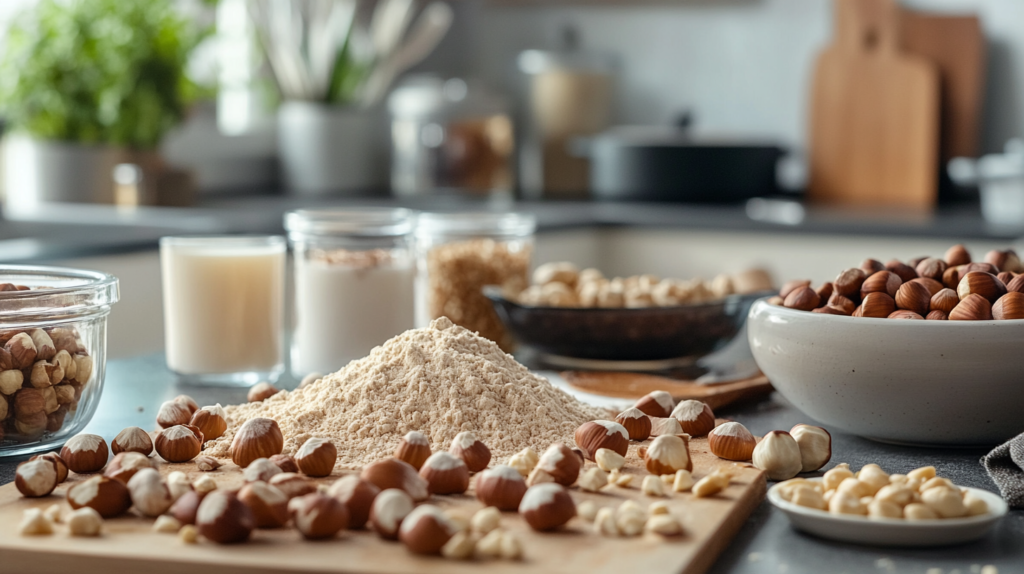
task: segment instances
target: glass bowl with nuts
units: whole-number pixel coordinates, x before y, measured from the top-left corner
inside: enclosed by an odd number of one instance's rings
[[[983,446],[998,444],[1024,431],[1018,407],[1024,400],[1019,342],[1024,338],[1024,266],[1013,251],[991,251],[982,262],[973,262],[965,247],[957,245],[940,258],[922,258],[884,263],[869,258],[859,267],[841,271],[834,280],[813,288],[808,280],[786,283],[779,295],[753,304],[748,319],[748,340],[757,365],[785,397],[806,414],[827,425],[868,438],[911,444]]]
[[[119,299],[118,279],[104,273],[56,267],[0,266],[0,456],[17,456],[52,449],[83,429],[96,411],[104,379],[106,345],[106,324],[111,305]]]

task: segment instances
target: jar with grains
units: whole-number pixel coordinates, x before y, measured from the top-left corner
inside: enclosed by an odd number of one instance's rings
[[[417,258],[416,319],[417,327],[426,327],[432,319],[445,316],[455,323],[498,343],[507,353],[514,349],[514,343],[483,291],[484,286],[495,285],[510,293],[518,293],[527,286],[533,247],[533,236],[536,225],[533,215],[515,213],[426,213],[420,215],[417,226]]]
[[[106,324],[111,305],[119,299],[118,279],[104,273],[56,267],[0,266],[0,456],[24,455],[54,449],[82,430],[91,419],[98,404],[104,379],[106,346]]]
[[[292,373],[299,378],[313,372],[328,373],[336,371],[352,360],[366,356],[373,348],[414,327],[414,283],[415,265],[412,244],[415,212],[405,209],[373,208],[352,208],[341,210],[299,210],[286,213],[285,224],[294,253],[295,305],[295,327],[292,345]]]

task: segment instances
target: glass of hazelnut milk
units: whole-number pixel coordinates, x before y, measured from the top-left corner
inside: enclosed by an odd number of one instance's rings
[[[285,274],[287,244],[282,236],[216,236],[212,237],[163,237],[160,243],[164,308],[166,358],[169,369],[187,382],[197,384],[233,386],[248,386],[260,381],[275,381],[284,372],[283,334]]]
[[[367,356],[373,348],[414,327],[414,286],[415,264],[412,242],[416,214],[408,209],[374,208],[350,208],[335,210],[299,210],[286,213],[284,223],[293,249],[295,294],[295,325],[292,338],[291,371],[297,379],[312,373],[328,374],[343,368],[349,361]]]

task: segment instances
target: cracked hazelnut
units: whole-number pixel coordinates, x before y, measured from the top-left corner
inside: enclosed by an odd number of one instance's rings
[[[577,445],[582,451],[586,459],[593,461],[597,450],[604,448],[614,451],[623,456],[627,454],[629,443],[629,433],[621,424],[611,421],[599,420],[584,423],[576,429],[574,437]]]
[[[783,431],[771,431],[755,446],[752,456],[752,461],[755,467],[766,472],[769,479],[776,480],[785,480],[793,477],[802,471],[803,465],[800,448],[796,441],[790,433]]]
[[[99,472],[106,464],[108,455],[107,445],[103,438],[94,434],[80,434],[69,439],[60,452],[60,456],[65,462],[70,470],[80,474]]]
[[[706,436],[715,426],[715,417],[709,405],[700,401],[692,400],[686,400],[679,403],[672,412],[671,417],[679,421],[682,431],[694,437]]]
[[[512,511],[517,509],[527,489],[526,481],[517,470],[509,466],[503,465],[498,465],[493,468],[485,470],[475,477],[475,494],[477,499],[485,505],[495,507],[501,510]]]
[[[535,530],[540,531],[552,530],[563,525],[576,516],[576,507],[569,493],[563,486],[553,483],[546,483],[529,487],[519,507],[519,512],[527,523]]]
[[[334,444],[328,440],[320,438],[310,438],[301,446],[295,456],[296,463],[301,471],[305,474],[312,477],[322,477],[329,476],[333,471],[337,457],[337,450]]]
[[[489,448],[482,442],[471,432],[460,432],[452,441],[449,448],[449,452],[464,461],[469,472],[479,472],[486,468],[490,461],[491,455]]]
[[[257,417],[246,421],[238,430],[235,435],[230,448],[231,457],[234,463],[243,469],[258,458],[264,458],[281,453],[283,448],[283,436],[277,422],[268,418]]]
[[[431,454],[430,444],[426,436],[418,431],[410,431],[401,440],[394,455],[398,459],[408,463],[417,470],[421,468],[423,464]]]

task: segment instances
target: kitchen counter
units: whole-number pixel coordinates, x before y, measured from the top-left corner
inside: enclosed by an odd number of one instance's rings
[[[207,198],[194,208],[169,208],[147,207],[126,210],[109,206],[62,204],[4,213],[6,221],[0,221],[0,262],[14,263],[133,252],[155,248],[161,236],[174,234],[283,233],[282,216],[287,211],[300,208],[341,208],[359,206],[406,207],[421,210],[452,211],[485,210],[517,210],[536,214],[540,231],[601,227],[614,227],[812,234],[885,237],[940,238],[953,241],[984,240],[1008,242],[1024,236],[1024,226],[998,227],[985,223],[976,205],[955,204],[927,213],[892,210],[861,210],[820,207],[806,208],[793,201],[753,200],[745,205],[702,205],[561,201],[514,201],[507,199],[484,200],[453,196],[399,199],[385,198],[301,198],[266,195],[241,197]]]
[[[711,570],[715,573],[761,574],[769,572],[807,574],[858,572],[903,572],[924,573],[936,567],[946,574],[979,572],[982,565],[995,564],[1001,573],[1020,572],[1024,559],[1024,511],[1012,511],[987,538],[971,544],[931,549],[891,549],[857,546],[821,540],[793,531],[783,515],[764,502],[755,512]],[[146,357],[109,361],[106,386],[95,417],[86,430],[106,437],[108,441],[126,426],[152,427],[159,403],[182,393],[190,394],[201,404],[243,402],[247,389],[198,388],[180,385],[165,367],[162,355],[150,355]],[[869,462],[879,463],[888,472],[905,472],[920,466],[933,464],[941,474],[962,485],[996,491],[977,460],[985,452],[977,449],[923,449],[877,443],[833,431],[833,458],[831,463],[847,462],[855,469]],[[775,429],[789,429],[795,424],[810,421],[778,395],[773,393],[770,398],[721,410],[719,415],[742,422],[757,435]],[[12,481],[16,461],[0,461],[0,484]],[[295,381],[283,381],[281,387],[295,386]]]

